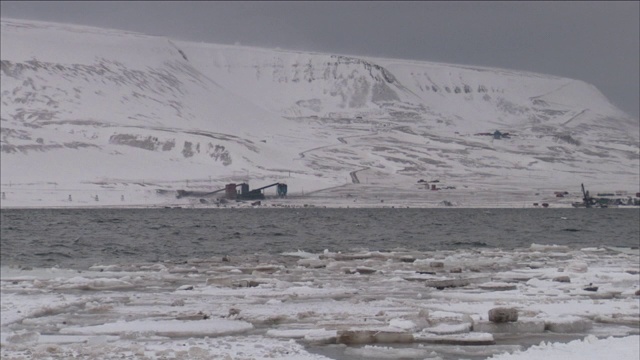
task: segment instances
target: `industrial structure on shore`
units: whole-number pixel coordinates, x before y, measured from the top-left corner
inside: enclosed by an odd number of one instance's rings
[[[197,191],[177,190],[177,198],[188,197],[208,197],[220,193],[224,191],[224,198],[231,200],[260,200],[265,199],[264,190],[272,187],[276,187],[276,195],[279,197],[286,197],[287,193],[287,185],[283,183],[275,183],[261,187],[256,189],[250,190],[248,183],[229,183],[223,188],[208,192]],[[240,187],[240,191],[238,191],[238,187]]]
[[[635,193],[636,197],[634,200],[631,196],[619,197],[628,194],[625,192],[619,191],[615,193],[598,193],[596,197],[591,196],[589,192],[585,190],[584,184],[581,184],[581,186],[583,197],[582,202],[576,202],[572,203],[572,206],[577,208],[581,207],[592,208],[592,207],[605,208],[611,206],[640,206],[640,192]]]

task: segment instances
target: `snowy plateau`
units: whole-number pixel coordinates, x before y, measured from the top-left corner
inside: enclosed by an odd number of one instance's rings
[[[288,184],[290,197],[274,204],[377,205],[436,206],[442,203],[461,206],[529,206],[537,200],[566,205],[581,198],[580,183],[593,191],[637,193],[640,180],[640,122],[612,105],[595,87],[582,81],[522,71],[415,61],[188,42],[130,32],[24,20],[1,19],[1,171],[2,207],[115,206],[154,206],[171,205],[210,206],[216,199],[176,198],[176,190],[209,191],[223,188],[228,183],[248,182],[253,189],[276,182]],[[556,200],[553,191],[569,191],[572,197]],[[434,183],[441,191],[430,191]]]

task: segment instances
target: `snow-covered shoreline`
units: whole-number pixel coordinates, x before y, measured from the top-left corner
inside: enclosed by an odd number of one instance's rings
[[[115,188],[92,186],[77,187],[69,186],[50,187],[22,186],[3,187],[3,198],[0,202],[1,209],[53,208],[85,209],[106,208],[120,209],[135,208],[242,208],[251,207],[256,208],[303,207],[350,208],[542,208],[545,203],[551,208],[571,208],[573,202],[582,202],[582,193],[574,191],[562,197],[556,197],[552,188],[542,189],[520,190],[516,189],[502,190],[497,187],[481,187],[434,191],[418,187],[404,190],[392,187],[358,184],[348,184],[336,187],[324,188],[307,184],[306,192],[294,191],[285,198],[279,198],[268,192],[263,200],[242,201],[228,200],[219,194],[212,196],[197,196],[178,198],[176,190],[157,187],[132,184]],[[205,193],[213,187],[193,187],[189,190]],[[633,192],[628,192],[618,198],[633,198]],[[638,208],[638,206],[616,206],[616,208]]]

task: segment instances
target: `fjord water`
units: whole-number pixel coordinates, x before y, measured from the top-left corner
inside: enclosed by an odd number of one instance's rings
[[[5,209],[1,210],[1,260],[3,266],[61,267],[82,269],[97,264],[120,264],[144,261],[183,261],[187,259],[226,255],[272,254],[300,250],[311,252],[356,250],[385,251],[396,249],[431,251],[478,247],[510,249],[528,247],[532,244],[563,245],[575,248],[612,246],[638,248],[640,239],[640,209],[401,209],[397,208],[363,209],[292,208],[213,209]]]

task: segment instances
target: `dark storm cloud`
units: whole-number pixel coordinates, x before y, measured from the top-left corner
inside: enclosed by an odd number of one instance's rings
[[[538,72],[583,80],[596,86],[615,104],[635,117],[639,117],[640,79],[640,24],[640,2],[419,2],[313,1],[251,2],[247,1],[215,2],[146,2],[19,2],[1,1],[2,17],[8,17],[72,23],[128,30],[186,40],[228,44],[238,44],[289,49],[479,65]]]

